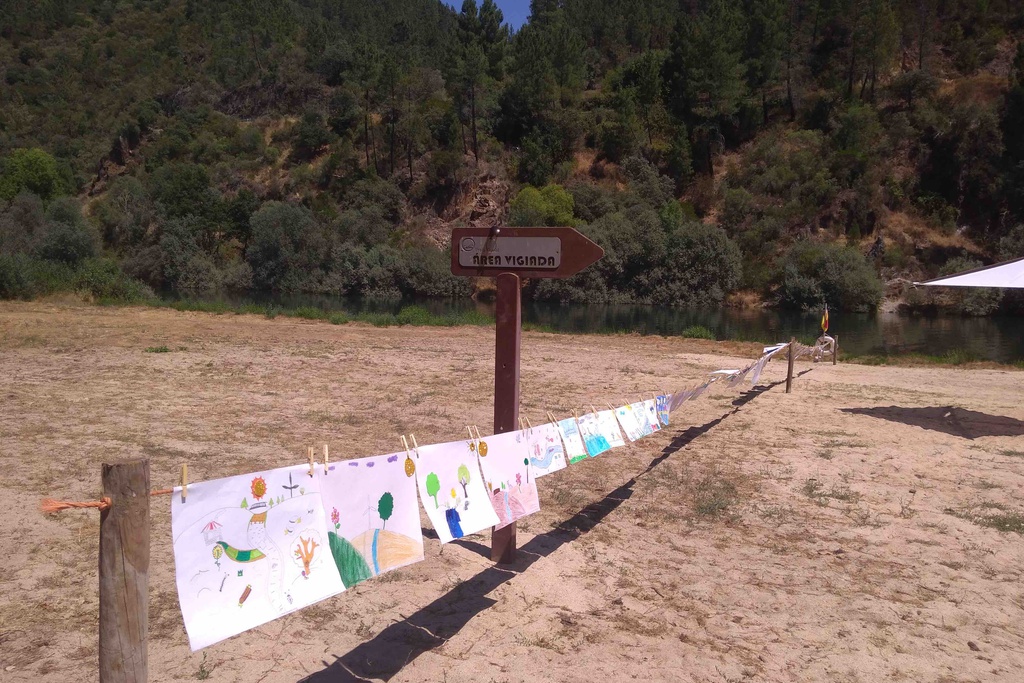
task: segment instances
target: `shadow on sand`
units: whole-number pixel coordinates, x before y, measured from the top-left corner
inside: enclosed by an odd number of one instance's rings
[[[536,536],[518,548],[516,563],[488,568],[460,584],[423,608],[384,629],[373,638],[359,645],[344,655],[337,655],[334,662],[323,661],[324,669],[300,680],[311,683],[342,683],[356,681],[379,680],[388,681],[420,655],[442,645],[461,630],[470,620],[496,603],[488,594],[557,549],[589,532],[632,496],[638,478],[648,473],[670,456],[738,412],[741,407],[769,389],[783,383],[778,383],[756,387],[744,393],[733,402],[734,408],[703,425],[691,427],[678,434],[644,470],[599,500],[585,507],[550,531]],[[452,543],[488,558],[491,550],[482,543],[461,539]],[[424,529],[425,536],[437,538],[432,531]]]
[[[867,408],[842,408],[841,411],[852,414],[863,415],[919,427],[968,439],[974,439],[987,436],[1024,436],[1024,421],[1009,417],[993,415],[952,406],[940,407],[918,407],[880,406]]]

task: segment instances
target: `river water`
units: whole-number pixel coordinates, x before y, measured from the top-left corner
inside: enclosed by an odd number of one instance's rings
[[[703,326],[712,331],[718,340],[784,341],[794,336],[806,340],[820,335],[820,314],[757,309],[687,309],[634,305],[559,305],[526,301],[523,305],[523,322],[543,325],[562,332],[597,333],[619,333],[630,332],[675,336],[692,326]],[[830,311],[830,332],[840,336],[842,352],[859,355],[920,353],[931,355],[943,355],[951,351],[965,351],[976,358],[1007,363],[1024,359],[1024,317],[1009,316],[965,317],[946,315],[905,315],[893,313],[849,313]],[[406,305],[417,304],[438,315],[476,309],[493,315],[493,304],[462,300],[432,299],[398,301],[293,295],[258,296],[248,295],[244,297],[227,297],[232,304],[247,302],[272,303],[291,308],[306,305],[349,312],[396,312]]]

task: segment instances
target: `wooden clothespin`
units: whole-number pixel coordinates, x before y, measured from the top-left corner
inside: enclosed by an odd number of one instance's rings
[[[532,431],[532,425],[529,419],[530,418],[520,418],[526,421],[525,422],[525,423],[528,429]]]
[[[550,411],[547,411],[547,416],[551,423],[557,423],[557,421],[554,416]]]
[[[314,448],[311,446],[307,448],[307,453],[309,468],[309,476],[312,477],[314,476]]]
[[[188,468],[187,463],[183,463],[181,467],[181,502],[184,503],[186,502],[187,494],[188,472]]]
[[[410,437],[412,441],[413,445],[413,448],[416,454],[417,460],[419,457],[418,448],[418,444],[414,434],[410,433]]]
[[[323,448],[324,462],[324,475],[327,476],[329,468],[329,454],[328,445],[324,444]]]
[[[596,416],[598,411],[597,410],[594,406],[593,404],[589,407],[591,407],[592,413]]]
[[[524,430],[524,422],[522,417],[518,417],[519,430],[522,431]]]
[[[474,425],[473,428],[476,432],[476,438],[477,442],[481,441],[483,437],[482,437],[478,426]]]

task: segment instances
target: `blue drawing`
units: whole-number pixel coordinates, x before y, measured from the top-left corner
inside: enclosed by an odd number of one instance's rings
[[[457,509],[448,508],[445,512],[445,516],[449,529],[450,533],[453,538],[460,538],[464,535],[460,523],[461,519]]]

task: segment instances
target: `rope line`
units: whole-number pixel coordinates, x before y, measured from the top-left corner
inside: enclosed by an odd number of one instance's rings
[[[54,513],[69,509],[94,508],[104,511],[111,507],[112,501],[110,497],[104,497],[97,501],[61,501],[50,498],[42,499],[40,507],[42,512],[47,513]],[[161,489],[150,491],[150,496],[164,495],[168,495],[173,492],[173,488]]]

